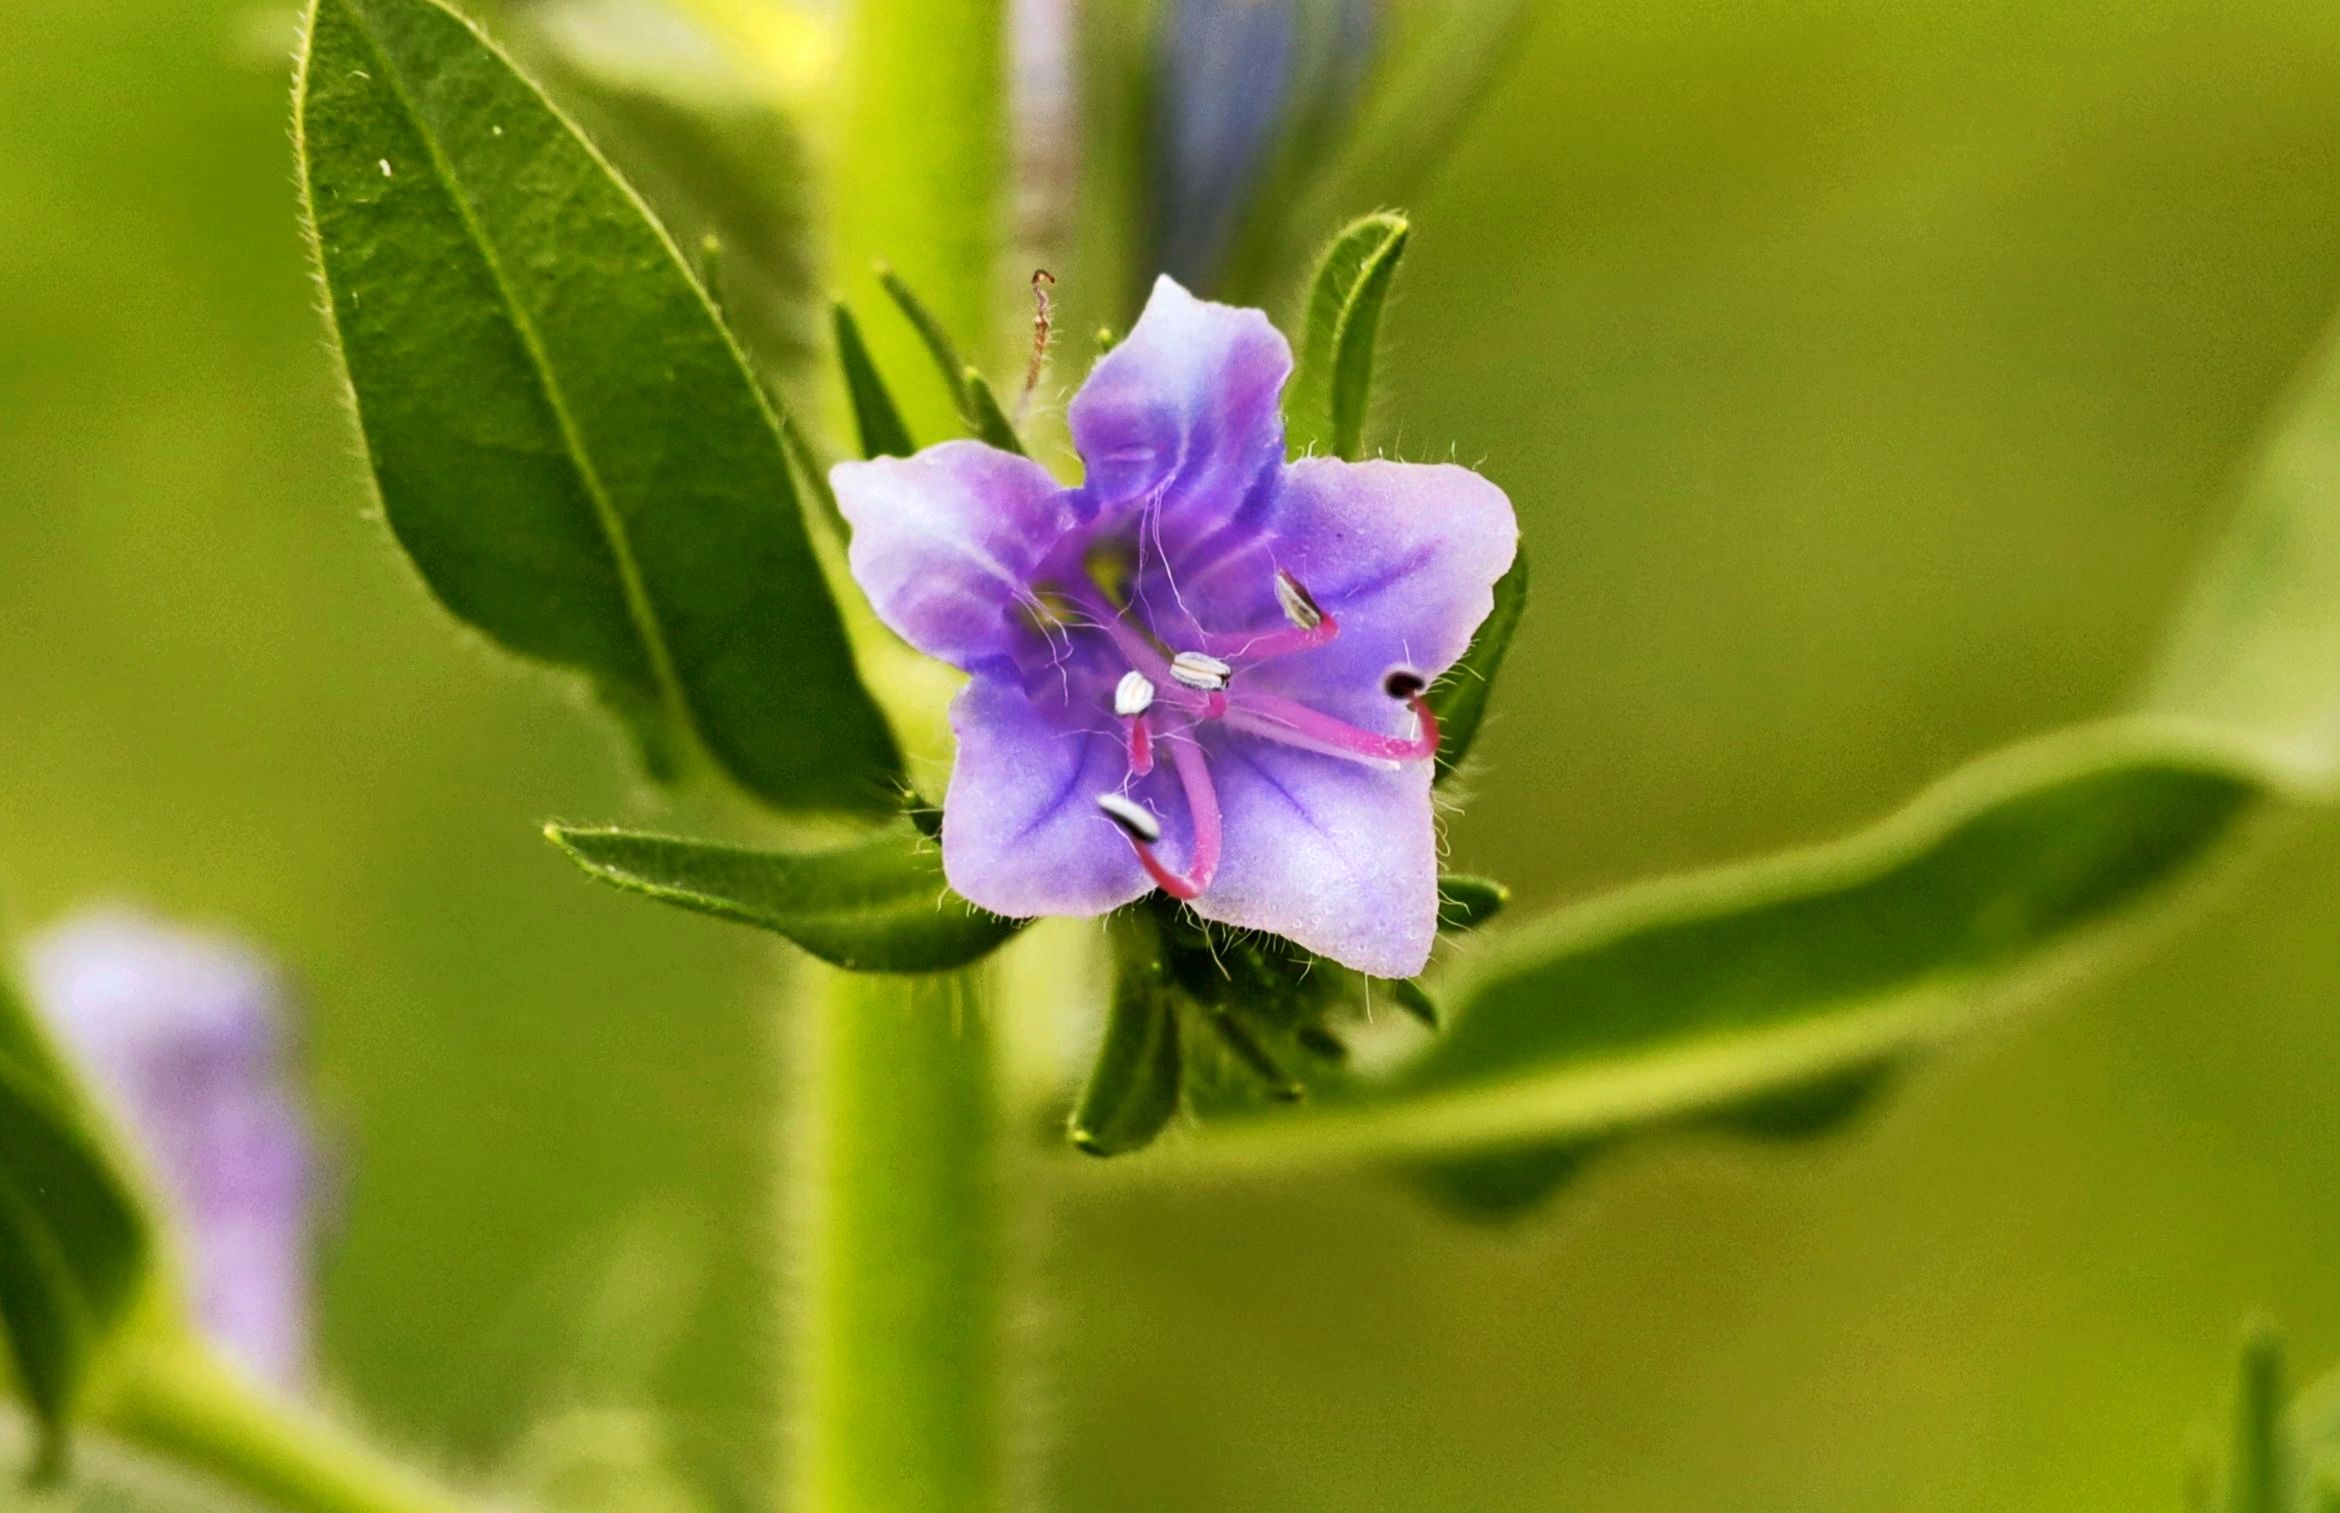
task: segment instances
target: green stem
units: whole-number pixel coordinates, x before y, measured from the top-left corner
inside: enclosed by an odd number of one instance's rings
[[[167,1336],[129,1353],[96,1415],[101,1426],[123,1442],[208,1477],[263,1504],[296,1513],[464,1513],[477,1507],[409,1468],[388,1459],[323,1418],[268,1397],[210,1357],[200,1345]]]
[[[796,1008],[797,1058],[786,1173],[795,1252],[788,1324],[794,1369],[786,1505],[797,1513],[995,1513],[1005,1506],[1001,1160],[988,998],[982,969],[923,977],[853,976],[807,965],[812,980]]]
[[[1012,291],[1000,278],[999,258],[1007,164],[1004,94],[1006,62],[1005,0],[857,0],[852,9],[832,199],[836,273],[843,295],[862,313],[879,370],[906,402],[918,441],[931,443],[957,431],[949,398],[907,323],[891,317],[872,269],[880,261],[895,268],[975,362],[994,359]]]

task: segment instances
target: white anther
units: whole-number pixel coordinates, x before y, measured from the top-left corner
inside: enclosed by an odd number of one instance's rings
[[[1108,792],[1097,795],[1096,804],[1101,812],[1134,840],[1149,845],[1159,842],[1161,835],[1160,823],[1151,812],[1120,793]]]
[[[1172,677],[1189,688],[1208,692],[1224,689],[1233,670],[1227,662],[1200,652],[1185,651],[1177,653],[1171,664]]]
[[[1390,668],[1384,673],[1383,686],[1384,692],[1393,699],[1401,701],[1409,700],[1422,693],[1427,686],[1427,680],[1418,670],[1401,664]]]
[[[1154,703],[1157,692],[1156,685],[1141,672],[1133,669],[1124,674],[1117,685],[1114,696],[1114,707],[1116,715],[1123,718],[1131,718],[1145,713]]]
[[[1295,627],[1304,630],[1314,630],[1323,623],[1323,612],[1300,582],[1287,571],[1278,568],[1273,581],[1276,598],[1287,620]]]

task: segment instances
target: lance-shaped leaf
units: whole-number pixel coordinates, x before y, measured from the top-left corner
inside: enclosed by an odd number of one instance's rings
[[[15,1388],[44,1431],[36,1470],[52,1472],[61,1467],[66,1430],[94,1356],[131,1311],[145,1279],[149,1253],[148,1224],[92,1118],[24,1002],[0,972],[0,1322]]]
[[[1485,716],[1497,677],[1524,610],[1529,577],[1528,559],[1523,548],[1494,589],[1494,606],[1463,656],[1429,693],[1430,703],[1440,722],[1441,742],[1435,762],[1437,782],[1444,782],[1460,767],[1475,742]]]
[[[915,331],[934,363],[941,379],[963,417],[968,415],[962,377],[970,368],[942,323],[916,294],[909,284],[890,268],[881,266],[877,272],[880,284]]]
[[[303,190],[332,318],[386,520],[432,590],[455,614],[511,650],[582,673],[635,734],[654,771],[670,774],[693,740],[748,791],[781,808],[879,811],[891,803],[900,765],[887,725],[856,676],[840,618],[819,570],[772,415],[750,371],[672,242],[604,161],[490,43],[437,0],[316,0],[301,63],[297,110]]]
[[[1749,1103],[1859,1074],[1971,1031],[2018,999],[2015,989],[2052,981],[2109,925],[2182,874],[2285,776],[2239,753],[2159,728],[2118,726],[2066,735],[1977,764],[1870,831],[1808,853],[1661,882],[1564,912],[1488,948],[1442,996],[1452,1014],[1447,1032],[1384,1078],[1325,1096],[1308,1117],[1225,1126],[1201,1143],[1212,1159],[1242,1166],[1318,1159],[1495,1162],[1462,1175],[1472,1185],[1500,1172],[1511,1203],[1566,1174],[1591,1148],[1621,1134],[1747,1111]]]
[[[1864,1106],[1896,1068],[2064,979],[2124,921],[2191,875],[2249,818],[2331,798],[2340,761],[2340,356],[2329,350],[2312,365],[2248,478],[2230,541],[2206,569],[2141,715],[2051,738],[1975,762],[1875,829],[1814,851],[1643,886],[1557,914],[1487,950],[1440,994],[1454,1011],[1452,1029],[1411,1059],[1325,1096],[1305,1115],[1225,1122],[1191,1147],[1193,1159],[1231,1168],[1280,1168],[1318,1160],[1383,1161],[1415,1172],[1481,1211],[1513,1211],[1552,1188],[1605,1146],[1654,1131],[1706,1125],[1784,1137],[1833,1128]]]
[[[822,959],[849,970],[905,973],[943,970],[973,962],[1005,942],[1021,924],[980,911],[947,889],[937,847],[904,819],[840,846],[797,852],[764,850],[616,830],[547,827],[547,837],[589,874],[605,882],[685,909],[773,931]]]
[[[1411,231],[1403,217],[1386,213],[1363,217],[1344,228],[1326,248],[1311,283],[1297,365],[1288,406],[1289,443],[1295,455],[1314,451],[1352,460],[1362,456],[1371,396],[1381,315]]]
[[[917,448],[896,402],[878,369],[851,311],[841,301],[833,306],[833,331],[840,369],[847,389],[864,458],[911,455]]]

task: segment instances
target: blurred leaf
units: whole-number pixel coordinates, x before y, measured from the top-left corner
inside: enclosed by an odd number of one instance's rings
[[[833,306],[833,327],[839,364],[848,392],[864,457],[909,456],[917,449],[899,409],[877,369],[855,319],[848,308],[841,301]]]
[[[1308,1117],[1223,1125],[1200,1144],[1209,1159],[1240,1166],[1329,1158],[1421,1161],[1461,1157],[1508,1173],[1512,1190],[1553,1182],[1596,1141],[1705,1116],[1739,1115],[1784,1092],[1867,1071],[1975,1028],[2005,1008],[2017,983],[2049,980],[2102,927],[2183,872],[2278,780],[2237,754],[2165,731],[2114,725],[2004,753],[1964,771],[1870,831],[1807,853],[1656,883],[1568,910],[1488,947],[1446,994],[1452,1013],[1447,1033],[1380,1079],[1327,1093]]]
[[[1320,144],[1303,144],[1299,169],[1283,169],[1284,187],[1270,193],[1285,219],[1280,246],[1295,250],[1327,226],[1372,207],[1410,200],[1434,175],[1470,123],[1494,93],[1503,70],[1522,53],[1522,34],[1535,12],[1526,0],[1448,0],[1442,4],[1383,7],[1384,34],[1377,43],[1377,62],[1354,107],[1346,112],[1336,135]],[[1279,243],[1263,239],[1253,245],[1272,248]]]
[[[2325,1513],[2340,1482],[2333,1473],[2340,1470],[2340,1372],[2330,1372],[2293,1395],[2289,1388],[2281,1339],[2271,1323],[2259,1319],[2245,1329],[2231,1405],[2222,1431],[2197,1433],[2190,1452],[2186,1504],[2205,1513]]]
[[[2226,1513],[2286,1513],[2292,1491],[2285,1471],[2290,1452],[2284,1420],[2286,1390],[2281,1342],[2270,1325],[2255,1325],[2245,1339],[2226,1474]]]
[[[1174,1116],[1179,1105],[1184,1072],[1176,1005],[1158,961],[1141,949],[1139,960],[1124,960],[1117,974],[1102,1043],[1068,1124],[1073,1145],[1094,1156],[1114,1156],[1149,1145]]]
[[[1323,252],[1311,285],[1304,317],[1299,358],[1287,408],[1290,425],[1289,447],[1295,455],[1317,451],[1352,461],[1361,457],[1370,402],[1381,315],[1411,231],[1407,221],[1396,214],[1383,213],[1360,218],[1341,231]]]
[[[1426,1028],[1435,1031],[1443,1025],[1443,1016],[1435,1001],[1420,982],[1410,979],[1392,980],[1390,986],[1393,998],[1399,1008],[1415,1019]]]
[[[35,1473],[50,1473],[62,1468],[67,1424],[94,1354],[132,1309],[145,1277],[150,1247],[146,1220],[98,1130],[25,1002],[0,973],[0,1314],[17,1389],[43,1429]]]
[[[391,528],[433,590],[454,613],[512,650],[582,672],[633,731],[654,772],[671,774],[690,735],[748,790],[780,808],[879,811],[891,805],[900,764],[888,728],[858,680],[791,484],[774,418],[745,362],[671,242],[607,165],[481,35],[434,0],[316,0],[296,100],[306,205],[369,458]]]
[[[2308,367],[2246,481],[2229,541],[2205,570],[2141,715],[2049,738],[1974,762],[1871,830],[1813,850],[1641,886],[1558,913],[1490,947],[1443,996],[1455,1011],[1447,1034],[1376,1076],[1330,1088],[1306,1116],[1228,1121],[1191,1147],[1193,1159],[1230,1169],[1277,1168],[1321,1160],[1389,1160],[1484,1212],[1516,1211],[1566,1179],[1594,1149],[1636,1135],[1703,1124],[1786,1137],[1833,1128],[1864,1105],[1897,1065],[1988,1022],[2029,992],[2059,983],[2106,930],[2191,873],[2249,818],[2287,801],[2328,801],[2340,761],[2340,354],[2328,345]]]
[[[1440,722],[1440,744],[1436,759],[1436,781],[1443,782],[1461,767],[1478,734],[1499,672],[1523,612],[1529,577],[1528,560],[1523,546],[1510,568],[1494,587],[1494,606],[1464,655],[1429,693],[1430,706]]]
[[[1242,236],[1221,287],[1222,294],[1246,299],[1267,293],[1333,227],[1377,208],[1411,200],[1449,155],[1467,126],[1492,96],[1502,70],[1521,53],[1521,36],[1534,11],[1526,0],[1442,0],[1439,4],[1365,6],[1373,31],[1362,77],[1354,77],[1359,60],[1343,56],[1356,45],[1337,22],[1308,49],[1274,163],[1250,201]],[[1323,32],[1322,6],[1297,3],[1313,32]]]
[[[833,849],[798,852],[769,851],[615,830],[546,829],[547,837],[587,872],[603,881],[687,909],[776,932],[823,960],[853,971],[927,972],[965,965],[999,947],[1021,924],[982,912],[947,889],[937,848],[903,820]]]
[[[1491,920],[1509,904],[1509,890],[1501,883],[1488,879],[1464,875],[1447,874],[1439,878],[1439,928],[1443,931],[1470,931]]]
[[[780,388],[796,394],[818,351],[819,311],[808,148],[768,79],[757,77],[723,38],[703,33],[674,7],[648,0],[559,0],[517,9],[524,62],[534,65],[548,89],[684,246],[703,246],[712,237],[723,248],[719,279],[702,264],[699,276],[733,332]]]

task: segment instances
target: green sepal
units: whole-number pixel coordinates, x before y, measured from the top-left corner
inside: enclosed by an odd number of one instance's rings
[[[877,271],[878,281],[917,334],[936,367],[955,407],[972,428],[974,420],[965,378],[972,370],[939,318],[891,268],[881,265]]]
[[[1297,364],[1287,411],[1290,427],[1288,444],[1294,456],[1314,451],[1350,461],[1362,456],[1373,386],[1380,319],[1410,235],[1410,224],[1398,214],[1382,213],[1359,218],[1337,234],[1322,254],[1310,285]]]
[[[1443,932],[1467,932],[1486,924],[1506,908],[1510,898],[1510,889],[1500,882],[1470,875],[1448,874],[1438,878],[1439,902],[1438,927]]]
[[[1394,1001],[1399,1008],[1426,1028],[1435,1032],[1443,1026],[1443,1015],[1435,999],[1418,979],[1391,979],[1388,984]]]
[[[1493,606],[1464,655],[1426,695],[1440,726],[1440,745],[1435,760],[1434,783],[1444,783],[1459,770],[1479,735],[1499,671],[1518,627],[1527,596],[1529,578],[1528,559],[1523,546],[1493,591]]]
[[[1067,1124],[1073,1145],[1091,1155],[1110,1156],[1133,1152],[1151,1143],[1177,1113],[1185,1074],[1177,1002],[1148,930],[1123,923],[1115,931],[1123,942],[1101,1047]]]
[[[1022,924],[983,912],[948,889],[936,846],[903,818],[840,846],[801,852],[766,850],[610,829],[546,828],[546,837],[589,874],[605,882],[681,908],[772,931],[836,966],[855,971],[903,973],[939,971],[968,964],[998,949]]]
[[[837,302],[832,311],[834,337],[840,370],[848,391],[862,453],[865,458],[909,456],[918,450],[893,396],[880,375],[854,316],[844,303]]]
[[[900,758],[885,720],[859,680],[760,384],[676,245],[604,160],[488,40],[438,0],[315,0],[300,61],[296,111],[304,208],[384,519],[434,594],[458,617],[511,651],[581,674],[627,726],[653,774],[672,779],[696,746],[747,791],[779,809],[882,813],[899,785]],[[792,697],[775,701],[770,687],[784,676]]]
[[[970,367],[963,372],[963,389],[968,423],[975,436],[993,447],[1019,455],[1028,455],[1023,443],[989,383],[978,370]]]
[[[54,1482],[65,1470],[70,1427],[94,1363],[109,1340],[133,1312],[147,1282],[152,1247],[150,1222],[117,1163],[108,1138],[29,1008],[0,970],[0,1320],[16,1390],[39,1430],[31,1476],[38,1482]]]

